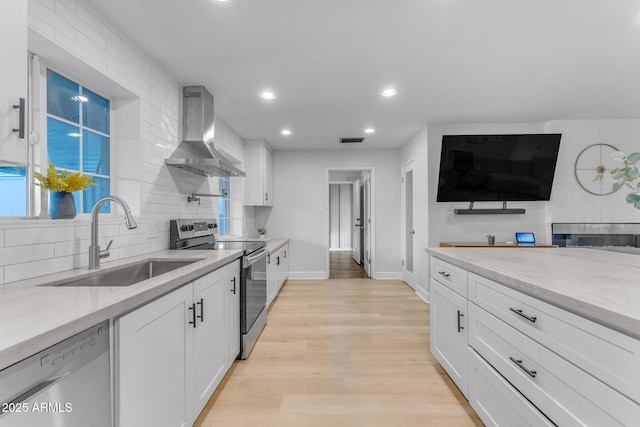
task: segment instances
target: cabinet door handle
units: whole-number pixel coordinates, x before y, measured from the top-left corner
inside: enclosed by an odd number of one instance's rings
[[[193,325],[193,328],[196,328],[196,306],[194,302],[189,308],[190,312],[191,310],[191,315],[192,319],[193,320],[189,321],[189,325]]]
[[[231,281],[232,281],[233,285],[232,291],[235,296],[236,292],[236,277],[233,277]]]
[[[464,328],[461,324],[461,318],[465,315],[458,310],[457,313],[458,313],[457,320],[457,325],[458,333],[460,333]]]
[[[512,357],[510,357],[510,360],[513,362],[520,368],[530,376],[533,378],[535,378],[537,374],[537,371],[533,371],[526,368],[523,363],[522,360],[518,360]]]
[[[513,312],[531,322],[534,323],[537,321],[537,317],[530,316],[526,315],[519,309],[515,309],[510,307],[509,309]]]
[[[19,105],[13,105],[13,108],[19,110],[19,127],[16,129],[12,129],[13,132],[18,134],[19,139],[24,139],[25,135],[25,116],[26,112],[25,105],[25,98],[19,98]]]
[[[268,193],[265,193],[265,201],[268,201],[269,200],[269,196]]]
[[[439,271],[438,273],[443,276],[447,278],[451,277],[450,276],[450,274],[445,272],[446,271]]]
[[[276,258],[276,265],[279,266],[280,264],[280,258],[278,255]]]
[[[284,254],[284,258],[287,258],[287,252],[285,249]]]
[[[197,317],[202,323],[204,320],[204,308],[203,299],[201,298],[199,302],[195,303],[200,306],[200,313]]]

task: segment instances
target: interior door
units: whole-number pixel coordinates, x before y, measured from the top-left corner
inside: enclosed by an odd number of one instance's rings
[[[403,280],[409,285],[415,289],[416,285],[416,275],[415,271],[417,250],[416,249],[416,242],[414,224],[415,213],[414,198],[414,160],[403,166],[402,177],[403,191],[402,189],[404,229],[403,232],[405,244],[404,243],[402,272]]]
[[[361,245],[362,221],[362,217],[360,211],[360,207],[361,203],[360,198],[360,180],[353,182],[352,201],[352,215],[353,219],[352,224],[353,224],[352,231],[352,257],[357,264],[361,264]]]
[[[370,177],[367,177],[364,184],[364,195],[363,199],[364,207],[363,226],[364,242],[364,267],[368,277],[371,277],[371,232],[371,219],[370,215],[371,211],[371,197],[370,199],[371,192]]]

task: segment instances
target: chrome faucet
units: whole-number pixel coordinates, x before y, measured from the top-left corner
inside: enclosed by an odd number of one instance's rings
[[[89,264],[88,269],[92,270],[100,268],[100,259],[110,256],[109,249],[113,241],[112,239],[105,250],[101,251],[98,242],[98,212],[102,205],[111,201],[118,203],[124,211],[125,215],[125,224],[128,229],[135,229],[137,225],[126,202],[121,198],[114,196],[107,196],[97,201],[92,210],[91,223],[91,243],[89,247]]]

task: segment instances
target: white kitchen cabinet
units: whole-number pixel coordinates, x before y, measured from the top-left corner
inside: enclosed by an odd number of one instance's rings
[[[267,306],[269,306],[276,298],[288,276],[289,266],[289,245],[287,243],[268,256],[267,271]]]
[[[229,270],[228,279],[227,301],[228,327],[228,366],[230,366],[240,353],[240,261],[236,260],[228,266]]]
[[[432,297],[430,315],[431,341],[431,351],[466,398],[468,394],[467,373],[467,329],[466,325],[467,303],[466,299],[434,279],[431,279],[431,293]]]
[[[486,425],[491,427],[508,426],[528,427],[541,426],[554,426],[549,420],[516,390],[483,359],[472,349],[468,347],[467,352],[469,360],[468,368],[469,386],[469,403]]]
[[[245,144],[245,153],[244,166],[246,175],[245,180],[245,195],[244,204],[247,206],[273,206],[273,157],[270,147],[261,141],[247,141]]]
[[[13,107],[20,104],[20,98],[26,99],[27,91],[27,1],[2,1],[0,5],[0,52],[2,52],[2,67],[0,67],[0,165],[13,164],[26,165],[28,161],[27,154],[27,132],[22,140],[13,129],[19,129],[21,111]],[[21,112],[26,118],[26,110]]]
[[[189,361],[192,356],[193,346],[189,344],[192,330],[184,325],[188,320],[193,295],[191,285],[183,287],[116,320],[115,371],[116,404],[115,425],[121,427],[133,427],[147,425],[176,427],[190,425],[192,414],[191,393],[187,384]]]
[[[195,419],[212,395],[224,376],[228,367],[227,334],[228,319],[227,321],[226,303],[228,284],[228,267],[225,266],[194,281],[193,286],[194,301],[189,313],[191,317],[190,321],[195,323],[189,325],[193,335],[193,366],[194,402],[193,413]]]
[[[233,329],[238,335],[237,341],[239,346],[239,299],[237,308],[230,304],[231,279],[239,274],[238,260],[231,264],[220,268],[116,320],[115,355],[116,427],[124,427],[146,425],[174,427],[191,425],[205,406],[233,362],[229,356],[230,335]]]
[[[466,375],[469,402],[486,425],[635,425],[640,417],[637,367],[640,360],[640,340],[546,302],[508,286],[432,257],[431,262],[432,289],[431,318],[432,351],[456,384]],[[454,344],[458,334],[454,330],[445,331],[444,325],[455,322],[454,315],[444,316],[466,306],[464,326],[467,334],[463,351]],[[466,362],[466,373],[460,374],[461,354]]]

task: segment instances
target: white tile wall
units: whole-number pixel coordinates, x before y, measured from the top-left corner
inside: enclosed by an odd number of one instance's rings
[[[547,205],[547,211],[546,222],[550,230],[550,224],[554,222],[640,222],[640,210],[635,209],[624,201],[625,193],[624,191],[605,196],[598,196],[590,194],[581,189],[577,183],[573,171],[575,159],[582,150],[591,144],[604,143],[612,145],[625,152],[640,151],[640,120],[631,119],[629,120],[591,120],[551,121],[546,123],[545,127],[548,132],[558,132],[563,133],[551,200]],[[599,185],[590,183],[589,187]]]
[[[188,217],[203,218],[217,215],[217,198],[202,198],[200,205],[187,202],[187,195],[193,192],[218,193],[218,179],[200,177],[181,170],[169,170],[163,162],[179,144],[181,120],[181,84],[157,64],[87,0],[29,0],[28,24],[31,29],[92,67],[96,72],[107,76],[118,85],[138,95],[141,101],[141,118],[142,164],[138,166],[142,177],[140,213],[136,219],[139,226],[136,230],[126,230],[119,213],[100,220],[100,245],[104,247],[113,238],[110,260],[129,257],[168,248],[168,223],[171,218]],[[90,234],[89,215],[80,215],[74,220],[48,220],[0,221],[0,285],[37,276],[86,266]],[[242,140],[223,122],[216,118],[216,141],[235,161],[243,162]],[[232,200],[243,200],[242,182],[234,184]],[[237,228],[243,219],[233,218]]]

